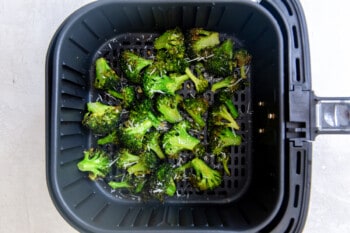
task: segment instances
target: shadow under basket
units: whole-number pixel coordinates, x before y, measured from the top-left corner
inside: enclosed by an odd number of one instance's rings
[[[118,232],[129,231],[152,232],[222,232],[295,232],[302,228],[308,203],[310,168],[306,163],[311,152],[309,143],[298,146],[287,137],[288,133],[289,92],[295,83],[308,86],[309,80],[304,75],[304,67],[308,65],[308,44],[303,43],[305,24],[300,6],[294,1],[263,1],[259,3],[243,0],[239,1],[192,1],[167,2],[157,1],[97,1],[83,7],[71,15],[58,30],[52,41],[48,52],[46,68],[46,99],[47,167],[47,182],[52,199],[62,216],[79,231],[88,232]],[[247,49],[252,56],[249,79],[250,83],[249,87],[233,96],[236,104],[244,116],[239,123],[244,125],[242,132],[244,139],[243,145],[232,149],[230,168],[232,173],[230,177],[225,177],[222,186],[212,192],[201,192],[179,188],[181,195],[166,199],[164,203],[157,201],[144,202],[137,198],[132,198],[122,192],[113,192],[104,181],[91,182],[76,166],[83,156],[83,151],[95,145],[94,137],[81,124],[87,102],[96,100],[96,94],[92,87],[94,60],[102,54],[112,61],[113,52],[128,48],[152,49],[152,38],[168,29],[178,27],[185,31],[194,27],[202,27],[209,30],[217,31],[235,41],[235,45]],[[306,58],[300,56],[305,49]]]

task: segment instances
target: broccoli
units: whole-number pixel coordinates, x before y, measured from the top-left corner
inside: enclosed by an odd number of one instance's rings
[[[158,50],[164,49],[168,54],[174,57],[176,57],[183,58],[185,53],[184,36],[179,28],[175,28],[175,29],[168,30],[161,35],[157,38],[155,39],[154,44],[154,48]]]
[[[191,55],[195,57],[206,57],[210,54],[208,54],[208,49],[210,49],[220,44],[219,37],[219,33],[217,32],[208,31],[201,28],[194,28],[189,31],[189,44]]]
[[[163,163],[156,169],[155,174],[151,176],[150,185],[150,189],[149,191],[152,196],[155,197],[160,200],[163,200],[165,195],[170,196],[174,196],[174,193],[175,195],[177,189],[175,181],[177,174],[176,170],[172,167],[170,163]]]
[[[245,67],[250,64],[251,59],[251,55],[245,50],[241,49],[237,51],[236,51],[234,55],[234,59],[236,63],[240,70],[240,77],[243,79],[247,78],[247,75]]]
[[[209,134],[210,142],[210,148],[213,154],[216,155],[220,155],[224,150],[227,147],[240,145],[242,140],[240,136],[232,132],[229,128],[223,127],[213,127],[210,131],[210,136]]]
[[[152,103],[149,99],[145,99],[144,101],[136,105],[134,109],[130,111],[129,118],[119,126],[119,134],[120,140],[126,147],[131,149],[134,151],[140,151],[143,146],[143,141],[144,137],[149,130],[153,127],[157,129],[163,129],[163,124],[154,114],[152,110]]]
[[[198,158],[194,158],[189,162],[191,167],[194,169],[195,174],[192,175],[190,179],[191,183],[200,190],[203,191],[208,190],[212,190],[220,185],[222,181],[222,177],[220,173],[217,170],[213,169],[209,166],[202,160]]]
[[[209,105],[208,101],[202,97],[200,98],[188,98],[184,100],[182,106],[187,113],[191,116],[195,123],[199,128],[200,129],[204,128],[206,124],[206,122],[203,118],[203,115],[207,112]]]
[[[156,105],[157,110],[161,113],[164,119],[170,123],[175,123],[181,121],[183,118],[178,109],[178,106],[181,101],[182,103],[183,98],[179,95],[175,93],[175,96],[163,95],[161,95],[157,98]]]
[[[115,131],[114,131],[103,137],[98,139],[97,142],[98,145],[115,144],[119,144],[119,141],[116,129]]]
[[[240,128],[239,126],[228,110],[226,106],[223,104],[222,104],[218,106],[215,106],[212,110],[210,114],[210,124],[214,126],[224,126],[229,127],[236,130],[239,130]]]
[[[98,89],[106,90],[110,90],[115,89],[120,80],[119,76],[115,73],[115,72],[108,64],[106,59],[101,57],[102,58],[97,59],[95,63],[96,77],[94,83],[94,87]]]
[[[225,90],[230,92],[232,93],[236,91],[240,88],[240,83],[242,80],[243,79],[238,79],[236,74],[234,74],[232,75],[227,77],[213,84],[212,83],[211,91],[214,92],[215,92],[220,89],[225,88]]]
[[[113,189],[126,189],[130,191],[132,193],[137,194],[142,192],[144,187],[147,182],[147,180],[145,176],[137,176],[126,174],[125,174],[120,181],[112,181],[108,182],[108,185]]]
[[[134,88],[131,86],[128,86],[121,88],[120,92],[118,92],[114,90],[107,90],[108,93],[112,96],[116,98],[121,99],[124,107],[127,108],[129,107],[135,102],[136,98],[136,94]]]
[[[117,158],[116,165],[117,167],[122,169],[126,169],[131,166],[135,164],[139,161],[140,157],[139,156],[132,153],[129,149],[123,148],[119,150],[117,154]]]
[[[102,150],[98,149],[90,148],[90,149],[83,152],[84,156],[84,157],[77,165],[78,169],[83,172],[89,172],[89,177],[91,180],[95,180],[98,178],[103,178],[109,173],[111,169],[110,164],[110,160],[108,154]]]
[[[195,68],[197,75],[197,77],[195,76],[191,70],[187,67],[185,70],[185,72],[190,79],[191,79],[195,86],[197,93],[203,93],[207,88],[209,84],[208,80],[206,79],[202,73],[201,68],[202,67],[201,63],[198,63]]]
[[[190,123],[187,121],[182,121],[182,122],[175,124],[169,131],[164,134],[163,139],[163,148],[166,154],[171,158],[177,158],[179,153],[184,150],[189,150],[193,151],[200,142],[198,139],[190,135],[187,131],[190,127]]]
[[[217,76],[224,76],[224,77],[232,74],[233,72],[234,67],[233,56],[233,44],[232,40],[228,39],[223,42],[220,46],[213,48],[212,54],[214,55],[209,58],[208,58],[205,64],[207,71]]]
[[[106,105],[100,102],[91,102],[87,103],[87,108],[88,112],[86,112],[81,123],[93,131],[94,133],[99,134],[105,134],[110,132],[114,130],[116,127],[118,123],[121,113],[122,109],[121,106],[112,106]]]
[[[228,109],[233,118],[236,119],[239,115],[239,113],[237,109],[233,103],[232,98],[232,94],[228,92],[222,91],[216,95],[218,102],[224,104]]]
[[[219,163],[220,161],[226,174],[229,176],[231,175],[230,171],[228,167],[228,164],[230,160],[230,155],[229,157],[226,153],[222,152],[221,151],[219,158]]]
[[[165,74],[167,72],[164,70],[159,69],[156,67],[150,66],[146,71],[144,76],[143,83],[143,89],[145,93],[149,98],[153,98],[154,94],[157,93],[165,94],[174,95],[176,91],[182,88],[182,84],[189,78],[187,75],[180,75],[176,74],[169,76]]]
[[[189,66],[189,62],[188,62],[187,58],[184,57],[184,55],[178,57],[170,56],[167,51],[163,50],[159,50],[158,52],[157,50],[156,58],[157,62],[162,61],[163,63],[164,68],[166,72],[175,73],[182,73],[186,70],[184,69]]]
[[[153,61],[145,59],[141,57],[130,51],[124,51],[121,56],[121,68],[125,75],[128,80],[136,84],[141,84],[142,82],[142,78],[141,71],[146,67],[152,64],[154,62]]]
[[[147,150],[149,151],[153,151],[159,158],[160,159],[165,159],[165,156],[160,146],[160,139],[161,133],[157,131],[154,131],[147,134],[145,139],[146,139],[144,144],[145,144]]]

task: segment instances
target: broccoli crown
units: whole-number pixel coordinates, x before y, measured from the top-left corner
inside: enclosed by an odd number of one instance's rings
[[[162,61],[165,71],[168,72],[182,73],[186,70],[184,69],[189,66],[189,63],[185,57],[185,55],[181,55],[175,56],[169,55],[169,53],[167,51],[163,50],[158,50],[156,56],[157,61]]]
[[[168,163],[161,163],[163,164],[159,165],[154,175],[152,175],[150,183],[150,194],[160,200],[163,200],[165,195],[169,196],[173,196],[176,192],[177,188],[175,183],[176,173],[173,167]]]
[[[208,101],[202,97],[198,97],[200,98],[188,98],[184,100],[182,106],[187,113],[191,116],[197,126],[201,129],[205,127],[206,123],[204,119],[203,120],[203,115],[207,112],[209,105]]]
[[[220,155],[224,150],[227,147],[240,145],[242,140],[240,136],[232,132],[229,128],[223,127],[215,127],[211,129],[210,134],[210,145],[212,152],[216,155]]]
[[[234,67],[233,56],[233,44],[232,40],[228,39],[223,42],[220,46],[213,48],[212,53],[213,55],[209,58],[208,58],[206,64],[205,62],[205,66],[209,72],[215,75],[220,76],[227,76],[232,74],[233,72]]]
[[[211,190],[217,187],[221,184],[222,180],[222,176],[221,175],[218,171],[213,169],[207,165],[204,161],[198,158],[194,158],[191,162],[192,168],[193,168],[195,172],[195,176],[191,178],[191,181],[194,186],[198,188],[202,191],[209,190]]]
[[[228,110],[226,106],[223,104],[214,107],[211,112],[210,119],[210,124],[218,126],[224,126],[229,127],[233,129],[239,130],[240,128],[239,126]]]
[[[247,78],[247,76],[245,66],[247,66],[250,62],[252,57],[251,56],[246,50],[241,49],[237,51],[236,51],[234,55],[234,60],[239,68],[240,68],[240,75],[243,79]]]
[[[187,75],[191,80],[194,83],[197,93],[203,93],[207,88],[209,84],[208,80],[207,79],[206,80],[204,76],[200,71],[199,73],[199,69],[196,69],[197,73],[197,77],[195,76],[191,70],[187,67],[185,70],[185,72]]]
[[[157,155],[159,159],[165,159],[165,156],[160,146],[160,139],[161,133],[158,131],[154,131],[147,134],[146,135],[146,143],[145,143],[147,151],[152,151]]]
[[[143,88],[145,93],[149,98],[153,98],[154,94],[159,93],[164,94],[175,95],[176,91],[182,88],[182,84],[188,79],[188,75],[172,76],[174,75],[170,76],[164,74],[159,76],[159,72],[153,72],[155,73],[150,72],[146,72],[144,76],[143,84]]]
[[[90,148],[89,150],[85,151],[84,152],[84,157],[77,165],[78,169],[83,172],[89,172],[89,177],[91,180],[95,180],[98,178],[103,178],[109,173],[111,169],[110,164],[110,160],[108,154],[102,150]]]
[[[97,142],[98,145],[115,144],[119,144],[119,140],[116,129],[115,131],[114,131],[103,137],[98,139]]]
[[[212,85],[211,90],[212,92],[216,92],[218,90],[223,88],[227,91],[228,91],[232,93],[236,91],[240,88],[240,83],[241,79],[238,79],[235,73],[232,75],[225,78],[220,81],[217,82]]]
[[[126,169],[135,164],[140,160],[140,157],[137,155],[133,154],[130,150],[123,148],[124,149],[120,149],[117,154],[117,160],[116,165],[117,167],[122,169]]]
[[[122,100],[123,105],[126,109],[127,108],[131,106],[132,106],[136,99],[136,94],[134,88],[131,86],[128,86],[121,88],[120,92],[119,92],[112,90],[110,90],[106,91],[112,96],[121,100]]]
[[[141,84],[142,82],[142,78],[141,71],[146,67],[152,64],[153,61],[143,58],[130,51],[124,51],[121,56],[121,68],[124,73],[125,74],[127,79],[132,82],[137,84]]]
[[[183,121],[174,125],[169,131],[164,134],[163,139],[163,148],[165,152],[169,157],[174,158],[176,158],[180,152],[184,150],[188,150],[192,151],[200,142],[198,139],[190,135],[187,131],[190,127],[190,123],[187,121]]]
[[[180,29],[179,28],[175,28],[175,29],[168,30],[158,37],[154,42],[154,48],[158,50],[165,49],[169,55],[176,57],[180,57],[180,58],[184,56],[185,52],[184,36]]]
[[[219,103],[225,104],[233,118],[236,119],[239,115],[239,113],[237,109],[233,103],[232,98],[232,94],[230,92],[222,91],[218,93],[216,97],[217,97]]]
[[[189,31],[189,46],[191,51],[194,56],[199,57],[203,56],[203,53],[200,53],[204,50],[207,50],[212,48],[220,44],[219,38],[219,34],[218,32],[208,31],[201,28],[194,28]]]
[[[127,174],[125,174],[120,181],[111,181],[107,184],[113,189],[126,189],[130,191],[132,193],[137,194],[142,192],[144,187],[147,182],[147,178],[143,176],[135,176]]]
[[[156,155],[152,152],[151,151],[147,151],[145,152],[140,154],[139,157],[140,157],[137,163],[127,168],[127,172],[130,174],[132,174],[138,176],[142,176],[144,175],[149,174],[153,171],[152,170],[156,168],[158,163],[158,159]]]
[[[122,109],[121,106],[112,106],[106,105],[100,102],[91,102],[87,103],[87,108],[88,112],[86,112],[82,121],[83,125],[91,129],[94,133],[99,134],[105,134],[110,132],[114,130],[116,127],[118,123]]]
[[[176,96],[162,95],[161,95],[157,98],[156,105],[157,110],[161,113],[165,120],[169,122],[170,123],[175,123],[181,121],[183,118],[178,109],[179,102],[180,103],[181,103],[183,99],[180,95],[176,94],[174,95]]]
[[[94,87],[98,89],[108,90],[116,88],[116,87],[120,80],[119,76],[115,73],[115,72],[108,64],[106,59],[101,57],[102,58],[97,59],[95,63],[96,78],[95,79],[94,83]]]

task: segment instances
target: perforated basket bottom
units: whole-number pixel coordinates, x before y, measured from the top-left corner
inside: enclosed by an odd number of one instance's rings
[[[217,202],[227,202],[235,199],[242,195],[249,181],[251,166],[251,125],[252,125],[250,108],[251,90],[249,85],[245,85],[244,89],[233,94],[232,99],[240,114],[237,121],[241,128],[237,133],[242,136],[243,140],[241,146],[234,146],[230,148],[230,155],[229,168],[231,175],[229,176],[224,173],[222,166],[216,157],[208,153],[202,158],[213,168],[215,168],[223,174],[223,181],[221,186],[211,191],[200,191],[193,188],[189,182],[185,179],[177,183],[177,194],[173,197],[169,197],[164,201],[175,203],[179,202],[194,203],[201,203],[206,202],[210,203]],[[99,100],[106,103],[113,104],[119,104],[118,100],[114,99],[102,92],[97,91],[91,86],[95,75],[94,68],[94,61],[100,57],[105,57],[109,62],[112,68],[125,80],[119,66],[119,55],[124,50],[131,50],[147,58],[154,58],[153,40],[160,34],[152,33],[129,33],[119,35],[103,44],[94,56],[90,71],[90,85],[91,101]],[[97,182],[103,190],[119,199],[140,200],[140,197],[131,194],[126,190],[111,190],[106,183],[122,171],[114,168],[108,177],[103,181]],[[194,86],[192,82],[189,80],[184,83],[182,90],[177,92],[185,98],[196,96]],[[201,139],[204,145],[208,145],[207,127],[202,132],[189,132],[193,135]],[[194,157],[189,153],[184,152],[180,156],[180,160],[169,160],[170,163],[179,164],[185,162]],[[202,94],[212,105],[214,101],[214,93],[208,91]],[[222,39],[231,38],[235,43],[235,49],[239,48],[243,45],[236,38],[225,35],[221,35]],[[113,154],[118,150],[118,146],[105,146],[105,149],[109,151]],[[91,135],[91,146],[96,146],[96,137]],[[218,81],[205,74],[205,75],[211,83]],[[186,119],[191,120],[186,114],[183,114]],[[248,72],[248,82],[250,79],[250,72]]]

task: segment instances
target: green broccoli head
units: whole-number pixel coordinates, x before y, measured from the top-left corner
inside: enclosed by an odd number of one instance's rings
[[[131,107],[136,100],[136,93],[133,86],[127,86],[122,88],[121,88],[120,92],[118,92],[114,90],[108,90],[107,92],[112,96],[121,100],[122,100],[122,105],[126,108],[127,108]]]
[[[173,75],[169,76],[165,74],[167,72],[163,71],[161,72],[155,68],[152,70],[153,66],[150,66],[145,73],[143,81],[143,89],[145,93],[149,98],[153,98],[153,97],[156,93],[174,95],[176,91],[181,89],[182,88],[182,84],[188,79],[188,75]]]
[[[201,70],[202,64],[200,63],[198,63],[195,68],[197,75],[196,77],[191,70],[187,67],[185,70],[185,72],[187,75],[191,80],[194,83],[197,93],[202,93],[208,89],[209,83],[207,79],[204,76]]]
[[[151,176],[150,186],[150,190],[149,191],[152,196],[160,200],[164,200],[165,195],[166,196],[174,196],[174,193],[175,195],[177,189],[175,180],[176,178],[176,172],[174,168],[172,167],[170,163],[161,163],[163,164],[159,165],[155,172],[155,174]]]
[[[161,95],[157,98],[156,105],[157,110],[161,113],[164,119],[170,123],[174,123],[179,122],[184,119],[183,118],[178,109],[178,105],[182,102],[183,98],[179,95],[175,93],[175,96],[163,95]]]
[[[147,181],[147,178],[144,176],[137,176],[126,174],[123,176],[122,176],[121,180],[116,181],[114,180],[108,182],[108,185],[113,189],[126,189],[130,191],[132,193],[137,194],[141,193],[146,185]]]
[[[163,148],[166,154],[171,158],[177,158],[180,152],[186,150],[188,150],[193,151],[196,146],[200,143],[200,140],[190,135],[187,131],[190,127],[190,123],[187,121],[183,121],[174,125],[169,131],[164,134],[163,139]]]
[[[119,140],[118,135],[116,130],[114,130],[114,131],[101,138],[98,139],[97,142],[98,145],[115,144],[117,145],[119,144]]]
[[[118,84],[120,80],[119,76],[116,73],[108,64],[106,59],[101,57],[97,59],[95,63],[96,77],[94,83],[94,87],[98,89],[106,90],[115,89]]]
[[[219,38],[219,34],[218,32],[208,31],[201,28],[194,28],[189,31],[189,45],[190,51],[193,57],[204,57],[208,56],[210,52],[206,54],[208,50],[220,44]]]
[[[252,57],[251,56],[246,50],[241,49],[237,51],[236,51],[234,55],[234,60],[239,68],[240,70],[240,77],[243,79],[247,78],[246,66],[249,65],[250,62]]]
[[[145,152],[140,154],[139,157],[140,157],[138,161],[133,165],[127,168],[127,172],[130,174],[132,174],[138,176],[143,176],[147,174],[149,174],[157,167],[158,163],[158,157],[151,151],[147,151]]]
[[[109,133],[115,129],[118,123],[122,109],[121,106],[112,106],[106,105],[100,102],[90,102],[88,103],[87,104],[87,108],[88,112],[86,112],[82,121],[82,124],[92,130],[94,133],[99,134],[104,134]]]
[[[225,77],[233,74],[234,65],[233,58],[233,44],[232,40],[228,39],[223,42],[220,46],[213,48],[212,53],[212,57],[208,58],[205,64],[206,69],[212,74]]]
[[[154,44],[155,49],[160,50],[165,50],[170,56],[174,57],[183,58],[185,53],[184,35],[183,34],[179,28],[175,28],[175,29],[168,30],[161,35],[157,38],[155,39]]]
[[[110,159],[107,153],[103,150],[90,148],[89,150],[85,151],[84,152],[84,157],[77,165],[78,169],[83,172],[89,172],[89,177],[91,180],[95,180],[98,178],[103,178],[109,173],[111,169],[110,164]]]
[[[159,159],[165,159],[165,156],[162,150],[160,145],[160,141],[161,133],[158,131],[153,131],[149,133],[147,133],[145,139],[145,144],[144,142],[147,151],[152,151],[157,155]]]
[[[184,109],[191,117],[194,121],[196,126],[200,129],[202,129],[205,127],[206,123],[205,119],[203,119],[204,114],[207,112],[209,105],[208,101],[202,97],[198,97],[200,98],[188,98],[184,100],[182,106]]]
[[[132,153],[129,149],[123,148],[118,151],[117,156],[116,166],[121,169],[126,169],[137,163],[140,159],[140,157],[139,156]]]
[[[225,91],[220,91],[215,97],[218,103],[221,103],[225,105],[234,119],[236,119],[239,115],[239,113],[237,109],[233,103],[232,98],[232,93]]]
[[[171,56],[167,51],[163,50],[159,50],[156,54],[156,58],[157,62],[162,61],[162,63],[166,72],[173,73],[182,73],[186,70],[184,69],[189,66],[189,64],[188,59],[184,56],[186,55],[176,56]]]
[[[142,82],[142,78],[141,71],[148,66],[152,64],[153,61],[145,59],[134,53],[130,51],[123,51],[122,55],[121,56],[121,68],[125,75],[128,80],[136,84],[141,84]]]
[[[228,128],[224,127],[215,127],[211,128],[209,137],[210,139],[210,148],[213,154],[215,155],[219,155],[224,152],[225,148],[232,146],[236,146],[240,145],[242,141],[241,136],[238,135],[232,132],[233,131]]]
[[[235,130],[239,130],[240,128],[238,124],[231,114],[230,113],[227,108],[224,104],[222,104],[218,106],[214,106],[211,112],[210,113],[210,119],[209,121],[210,125],[217,126],[224,126],[229,127]]]
[[[222,177],[220,173],[217,170],[213,169],[207,165],[204,161],[198,158],[194,158],[194,159],[190,161],[191,165],[194,170],[195,174],[192,176],[190,180],[192,184],[200,190],[203,191],[208,190],[212,190],[220,185],[222,181]]]
[[[214,92],[215,92],[220,89],[224,88],[224,90],[232,93],[240,89],[240,83],[242,80],[243,79],[238,79],[237,75],[235,74],[232,75],[227,77],[213,84],[212,83],[211,91]]]

